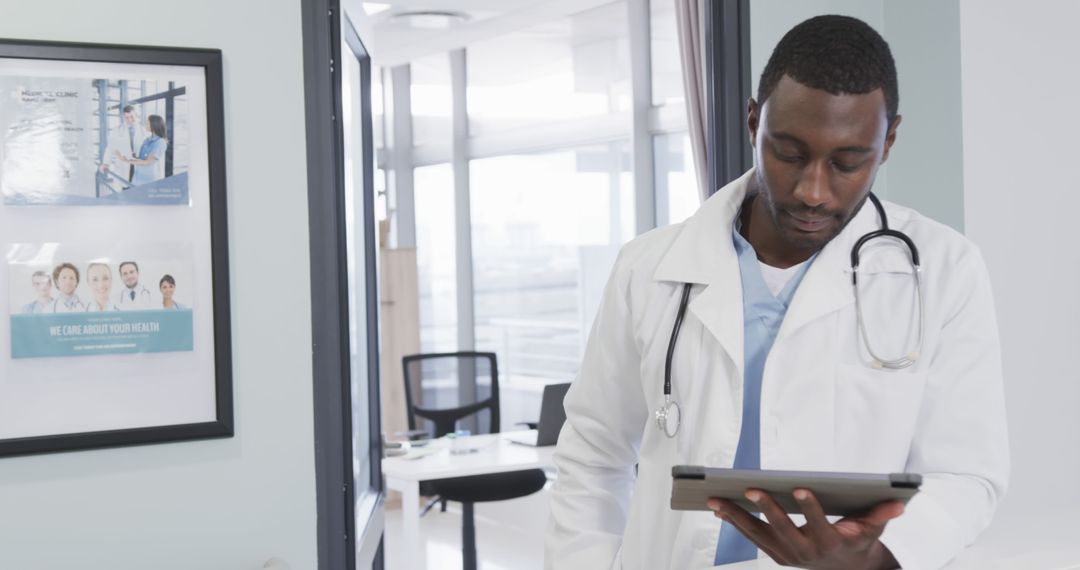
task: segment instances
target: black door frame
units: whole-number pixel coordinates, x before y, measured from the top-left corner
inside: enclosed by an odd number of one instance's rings
[[[746,124],[746,103],[751,94],[750,59],[750,0],[705,0],[706,76],[706,148],[709,195],[740,176],[754,165]]]
[[[348,254],[345,226],[344,134],[342,121],[341,66],[342,56],[357,57],[361,67],[361,131],[364,163],[362,196],[365,215],[363,222],[365,257],[364,277],[367,337],[369,442],[372,487],[381,494],[385,490],[381,472],[381,420],[379,407],[378,310],[373,174],[374,169],[370,87],[371,65],[369,54],[342,12],[339,0],[306,0],[302,5],[310,249],[313,383],[318,568],[322,570],[355,569],[358,538],[354,509],[356,494],[353,475],[352,402],[349,325]],[[383,569],[381,543],[372,568]],[[342,41],[347,42],[353,54],[342,54]]]

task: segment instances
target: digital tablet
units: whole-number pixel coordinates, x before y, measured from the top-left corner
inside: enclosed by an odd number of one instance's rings
[[[675,510],[708,510],[707,499],[714,497],[730,500],[750,512],[760,512],[754,504],[745,499],[744,492],[752,488],[766,491],[787,513],[803,514],[792,494],[796,488],[805,488],[813,492],[827,515],[847,516],[865,511],[884,501],[897,500],[905,504],[917,493],[922,482],[922,475],[906,473],[878,474],[732,469],[680,465],[673,467],[671,508]]]

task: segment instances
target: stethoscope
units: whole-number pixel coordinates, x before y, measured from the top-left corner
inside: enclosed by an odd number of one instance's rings
[[[881,228],[861,236],[855,243],[851,252],[852,280],[854,292],[858,329],[864,345],[871,358],[870,367],[896,370],[909,367],[916,362],[922,349],[924,329],[924,309],[920,277],[921,270],[918,250],[915,244],[905,233],[889,228],[884,208],[876,196],[870,192],[869,198],[877,211],[880,220]],[[919,331],[915,350],[895,359],[884,359],[872,347],[862,314],[858,283],[859,256],[861,248],[869,241],[880,237],[886,237],[898,239],[905,244],[909,251],[918,305]],[[693,283],[684,283],[678,311],[668,345],[665,362],[664,383],[664,404],[654,413],[659,429],[671,439],[678,433],[681,417],[681,408],[671,394],[671,370],[675,346],[686,312]]]

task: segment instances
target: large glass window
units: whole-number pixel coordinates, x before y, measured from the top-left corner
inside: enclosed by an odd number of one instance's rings
[[[385,98],[383,91],[384,82],[383,77],[384,72],[383,68],[373,68],[371,74],[371,86],[373,143],[377,153],[378,151],[386,146],[384,136],[386,114],[383,103]]]
[[[476,339],[477,348],[498,353],[501,382],[511,386],[531,381],[570,381],[578,370],[582,348],[611,267],[620,246],[633,236],[633,198],[626,141],[538,154],[503,156],[472,161],[471,173]]]
[[[461,326],[473,322],[474,348],[498,353],[503,429],[520,420],[537,420],[541,384],[573,380],[578,369],[585,342],[618,249],[635,234],[635,200],[655,199],[658,225],[682,221],[696,210],[699,199],[683,111],[670,108],[684,103],[674,7],[670,1],[650,2],[652,97],[653,141],[654,181],[635,191],[630,156],[633,130],[629,9],[623,0],[467,44],[464,73],[470,141],[462,148],[452,149],[453,96],[449,53],[441,52],[410,61],[414,211],[408,212],[415,219],[419,290],[421,351],[443,352],[469,348],[458,335]],[[458,314],[461,288],[470,285],[457,270],[455,202],[454,157],[463,152],[468,163],[473,314]],[[393,120],[393,106],[386,100],[386,116]],[[394,191],[395,173],[388,171],[387,181]],[[392,87],[387,80],[382,90],[388,98]]]
[[[682,104],[685,100],[683,88],[676,15],[674,0],[655,0],[650,3],[651,69],[652,91],[652,101],[653,105]]]
[[[627,9],[625,2],[615,2],[571,16],[473,44],[468,47],[468,110],[471,133],[479,133],[562,120],[568,120],[630,110],[631,102]]]
[[[657,225],[664,225],[681,222],[694,213],[700,205],[699,193],[689,135],[686,132],[660,135],[654,138],[657,214]]]
[[[449,147],[451,141],[452,125],[451,117],[452,109],[450,62],[448,54],[442,53],[417,59],[410,64],[410,96],[413,142],[414,146],[434,144]]]
[[[444,163],[414,169],[416,236],[419,296],[421,351],[425,353],[436,352],[448,352],[457,350],[457,322],[454,195],[453,171],[450,164]]]

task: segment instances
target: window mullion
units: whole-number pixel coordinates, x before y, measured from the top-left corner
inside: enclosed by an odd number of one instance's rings
[[[652,107],[651,50],[650,9],[649,0],[628,0],[631,83],[633,117],[632,140],[632,156],[635,205],[635,231],[639,235],[657,226],[654,186],[654,174],[655,168],[652,137],[650,131],[650,119]]]

